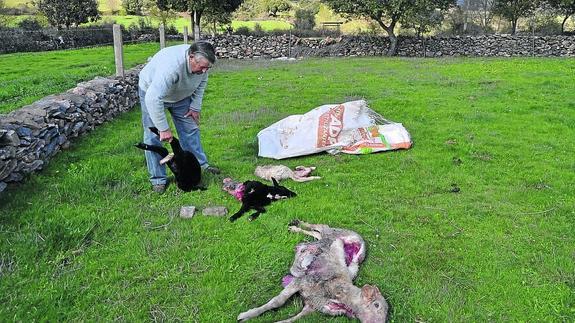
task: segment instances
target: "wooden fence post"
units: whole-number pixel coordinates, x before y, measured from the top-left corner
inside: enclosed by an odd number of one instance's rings
[[[188,44],[188,27],[186,26],[184,26],[183,32],[184,44]]]
[[[165,48],[165,28],[163,24],[161,24],[159,28],[160,48],[161,49]]]
[[[115,53],[116,76],[124,78],[123,52],[123,43],[122,39],[121,26],[117,24],[114,24],[113,27],[114,55]]]

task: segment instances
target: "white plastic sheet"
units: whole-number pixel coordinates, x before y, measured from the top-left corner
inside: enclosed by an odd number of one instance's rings
[[[302,115],[293,115],[285,118],[258,132],[259,156],[268,158],[281,159],[317,153],[325,151],[332,153],[366,154],[381,151],[410,148],[412,143],[410,135],[402,124],[389,121],[368,107],[366,101],[360,100],[336,105],[324,105],[316,108]]]

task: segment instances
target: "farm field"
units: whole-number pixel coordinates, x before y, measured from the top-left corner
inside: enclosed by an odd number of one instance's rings
[[[262,21],[232,21],[232,28],[236,29],[240,27],[246,27],[253,30],[257,22],[264,31],[281,30],[287,30],[290,28],[290,24],[284,21],[270,20],[264,20]],[[130,25],[137,25],[139,20],[143,17],[137,16],[129,16],[105,16],[104,19],[97,22],[98,24],[104,22],[115,22],[129,28]],[[180,17],[175,20],[173,24],[179,32],[183,32],[183,27],[192,25],[189,18]],[[158,26],[159,22],[152,19],[152,23],[154,26]],[[208,33],[210,32],[204,29],[204,33]],[[188,29],[191,34],[191,26]]]
[[[60,51],[8,54],[0,56],[0,113],[6,113],[38,100],[48,95],[64,92],[80,82],[92,79],[97,76],[107,76],[115,74],[114,51],[112,46],[98,47]],[[147,43],[143,44],[124,44],[124,60],[127,69],[146,62],[149,57],[159,50],[159,43]]]
[[[340,58],[281,61],[219,61],[211,72],[202,113],[202,141],[211,163],[221,168],[224,174],[204,177],[209,190],[183,194],[172,184],[164,195],[154,194],[149,187],[143,154],[132,145],[141,140],[140,112],[136,108],[78,140],[25,183],[11,187],[0,195],[0,318],[12,321],[161,321],[230,322],[241,312],[264,303],[281,291],[281,280],[292,263],[296,243],[310,239],[287,231],[287,224],[293,219],[351,229],[361,233],[368,245],[368,255],[360,270],[355,285],[376,284],[391,304],[390,317],[393,322],[420,321],[534,321],[557,322],[575,320],[575,210],[575,142],[575,61],[568,59],[513,58],[509,59],[476,59]],[[257,158],[257,132],[288,115],[301,114],[323,104],[343,102],[362,98],[388,119],[402,123],[410,132],[415,145],[408,150],[357,156],[321,154],[279,161]],[[249,222],[246,216],[231,224],[224,218],[197,215],[189,221],[178,218],[180,206],[225,206],[234,213],[240,204],[220,188],[224,176],[240,180],[256,179],[252,172],[256,165],[281,163],[293,167],[300,165],[314,165],[321,180],[304,183],[282,182],[299,196],[272,204],[257,221]],[[99,73],[112,74],[111,52],[87,49],[19,57],[10,64],[26,64],[26,75],[40,75],[39,84],[56,75],[70,73],[72,80]],[[269,322],[288,318],[302,310],[301,298],[295,297],[285,307],[264,314],[253,322]],[[11,78],[19,69],[0,75],[0,82],[21,84],[22,101],[39,90],[26,90],[36,82]],[[132,66],[154,51],[153,45],[144,45],[130,58]],[[59,58],[48,54],[66,55],[76,65],[92,62],[99,68],[57,65]],[[324,322],[328,317],[315,313],[300,322]],[[346,317],[338,317],[333,322],[348,322]]]

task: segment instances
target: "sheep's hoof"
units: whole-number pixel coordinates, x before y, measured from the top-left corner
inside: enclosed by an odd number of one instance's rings
[[[173,153],[169,153],[167,156],[160,160],[160,165],[166,164],[168,162],[172,159],[173,159],[174,155]]]
[[[288,225],[288,226],[292,227],[290,226],[295,226],[297,227],[300,223],[301,222],[297,219],[295,219],[291,221]]]

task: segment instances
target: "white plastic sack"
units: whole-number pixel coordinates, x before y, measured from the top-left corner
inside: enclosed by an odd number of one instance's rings
[[[411,147],[411,137],[402,124],[391,122],[369,108],[365,100],[359,100],[336,105],[323,105],[312,110],[303,115],[293,115],[285,118],[258,132],[259,156],[277,159],[281,159],[317,153],[325,151],[332,153],[340,152],[354,154],[365,154],[374,152],[398,149],[407,149]]]

